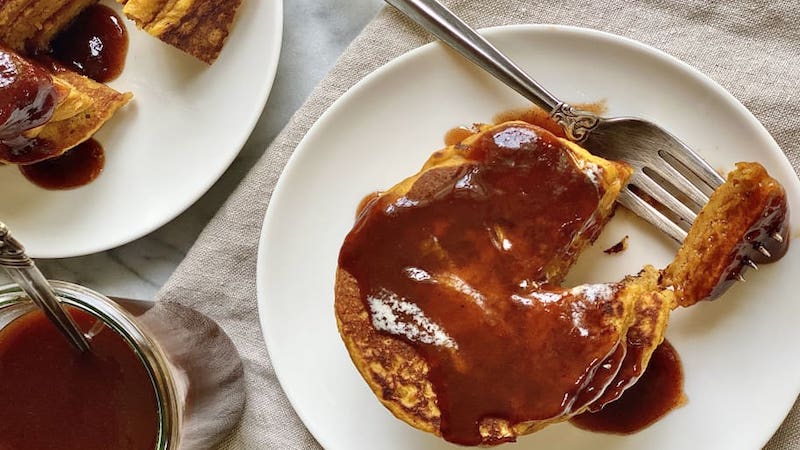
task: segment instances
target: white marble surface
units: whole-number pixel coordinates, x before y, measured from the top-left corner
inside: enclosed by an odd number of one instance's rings
[[[235,161],[218,182],[196,203],[173,221],[145,237],[118,248],[84,257],[38,261],[39,266],[48,278],[75,282],[109,295],[150,300],[173,272],[206,224],[302,103],[349,43],[382,6],[381,0],[284,0],[284,27],[281,57],[275,82],[268,102],[250,138]],[[8,280],[4,274],[0,274],[0,284]]]

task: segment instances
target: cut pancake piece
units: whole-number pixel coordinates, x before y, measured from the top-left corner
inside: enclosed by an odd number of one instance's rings
[[[70,71],[56,73],[56,78],[67,82],[91,99],[91,106],[85,110],[64,120],[49,122],[39,133],[38,138],[44,141],[52,143],[55,156],[59,155],[88,139],[102,127],[114,114],[121,107],[128,103],[133,96],[131,93],[121,93],[105,85]]]
[[[70,23],[87,7],[98,2],[95,0],[68,0],[57,2],[46,0],[9,0],[0,4],[0,42],[20,53],[37,53],[46,49],[54,36]]]
[[[26,149],[50,123],[69,119],[90,109],[94,101],[86,94],[66,80],[52,75],[47,69],[9,49],[0,46],[0,162],[26,162]]]
[[[127,0],[119,2],[124,4],[123,13],[145,31],[165,42],[209,64],[216,60],[227,38],[242,0]]]
[[[70,71],[62,70],[52,73],[50,68],[29,60],[10,50],[0,48],[0,66],[2,70],[0,88],[0,98],[4,99],[0,115],[0,163],[29,164],[60,155],[89,138],[110,118],[116,110],[130,100],[132,94],[122,94],[104,85]]]
[[[625,341],[626,353],[615,376],[602,390],[598,390],[599,395],[588,405],[588,411],[597,411],[607,404],[617,399],[642,376],[654,351],[663,342],[671,310],[676,306],[673,292],[662,288],[659,283],[661,272],[648,264],[636,277],[628,277],[622,282],[626,289],[623,293],[635,300],[634,321],[628,330]],[[575,412],[579,413],[584,410],[575,408]]]

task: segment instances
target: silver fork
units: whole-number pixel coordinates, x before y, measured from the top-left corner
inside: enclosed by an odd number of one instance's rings
[[[385,0],[456,51],[547,112],[553,120],[561,126],[569,139],[580,143],[595,154],[610,159],[625,161],[635,169],[627,188],[618,197],[618,202],[681,244],[699,211],[709,201],[709,195],[725,181],[704,159],[673,135],[653,123],[634,117],[604,118],[587,111],[581,111],[560,100],[538,83],[473,29],[436,0]],[[768,260],[773,257],[764,245],[760,244],[755,248]],[[776,233],[771,237],[779,242],[783,242],[783,236]],[[749,259],[747,264],[754,269],[759,267]],[[659,210],[650,199],[665,207]],[[676,194],[689,200],[681,201]]]

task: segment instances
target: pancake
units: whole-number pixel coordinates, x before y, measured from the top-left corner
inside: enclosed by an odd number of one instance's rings
[[[113,114],[117,109],[129,101],[131,94],[123,94],[87,78],[66,70],[53,72],[51,68],[25,58],[14,51],[0,47],[0,82],[0,98],[3,104],[0,108],[0,163],[29,164],[60,155],[92,136]]]
[[[596,412],[609,403],[619,398],[625,390],[633,385],[642,376],[652,354],[663,341],[667,326],[670,312],[676,305],[672,291],[664,291],[659,282],[662,273],[649,264],[636,276],[627,277],[622,283],[626,288],[620,296],[634,300],[633,323],[628,329],[624,340],[621,344],[622,354],[614,354],[602,364],[604,372],[596,373],[591,384],[582,393],[572,410],[573,415],[588,411]]]
[[[47,158],[60,155],[90,138],[114,115],[117,110],[129,102],[133,96],[130,92],[121,93],[89,78],[70,71],[65,71],[55,74],[56,79],[69,83],[82,94],[91,99],[91,105],[80,113],[63,120],[54,120],[45,125],[37,137],[41,141],[49,143],[52,153]]]
[[[15,109],[23,115],[39,114],[47,120],[34,120],[21,126],[7,127],[0,141],[0,163],[29,164],[58,156],[88,139],[120,108],[132,99],[132,94],[118,92],[107,86],[68,70],[39,56],[32,60],[27,56],[46,52],[53,37],[68,25],[87,7],[94,4],[97,0],[70,0],[59,2],[40,0],[8,0],[0,3],[0,60],[11,62],[19,69],[15,83],[0,83],[0,98],[16,97],[19,101],[12,108],[7,101],[1,109]],[[26,97],[24,86],[26,77],[30,78],[28,87],[38,84],[43,95],[49,88],[53,90],[56,103],[38,104],[35,97]],[[3,75],[8,82],[9,72]]]
[[[46,50],[53,37],[76,18],[85,8],[98,2],[95,0],[67,0],[63,1],[41,0],[8,0],[0,3],[0,42],[20,53],[36,53]]]
[[[242,0],[128,0],[119,2],[124,4],[123,13],[129,18],[135,21],[138,27],[165,42],[209,64],[216,60],[227,38]]]
[[[591,243],[612,213],[614,200],[631,172],[626,165],[598,159],[576,145],[521,121],[484,127],[460,143],[435,152],[419,172],[367,201],[341,248],[335,286],[335,314],[340,334],[357,369],[381,402],[402,421],[461,445],[496,445],[588,411],[596,411],[618,398],[642,376],[655,349],[663,342],[671,309],[697,301],[688,279],[689,267],[675,263],[665,272],[649,266],[619,282],[576,286],[569,289],[558,286],[581,250]],[[714,217],[735,212],[736,197],[744,194],[768,200],[744,204],[744,208],[773,205],[782,222],[785,218],[785,198],[772,188],[774,181],[756,168],[740,165],[700,216]],[[742,241],[746,230],[775,228],[759,210],[748,214],[747,227],[731,228],[722,242],[704,241],[704,247],[722,247]],[[717,255],[698,246],[707,235],[695,230],[678,253],[696,255],[691,264],[707,264]],[[707,226],[706,219],[698,219],[696,227]]]
[[[357,367],[387,407],[403,420],[462,444],[496,444],[570,416],[573,405],[563,398],[575,399],[602,362],[620,346],[634,320],[635,296],[617,295],[629,289],[617,283],[562,289],[558,285],[579,253],[594,240],[613,210],[614,201],[631,171],[628,166],[596,158],[579,147],[525,122],[513,122],[486,128],[461,143],[434,154],[420,172],[380,195],[364,208],[353,230],[371,251],[365,252],[350,235],[342,250],[336,288],[336,310],[341,334]],[[363,285],[363,271],[393,268],[389,276],[420,279],[410,288],[401,282],[371,287]],[[395,242],[411,254],[423,256],[419,261],[404,261],[401,253],[382,263],[363,256],[390,252]],[[451,323],[444,338],[433,325],[456,315],[473,315],[477,322]],[[494,417],[485,411],[515,409],[508,402],[526,405],[514,418]],[[394,224],[384,237],[373,224],[409,215],[408,222]],[[433,315],[433,305],[423,306],[424,298],[447,298],[451,303]],[[458,342],[457,352],[424,343],[425,341]],[[428,316],[407,317],[410,298]],[[430,365],[427,352],[448,354],[441,365]],[[488,328],[478,341],[471,339],[476,327]],[[394,327],[400,329],[401,339],[386,334]],[[502,352],[484,352],[486,346],[506,349]],[[485,387],[486,378],[505,378]],[[440,210],[447,207],[450,217],[442,220]],[[528,353],[540,354],[540,358],[519,358]],[[446,383],[430,381],[442,377],[452,381]],[[478,421],[478,430],[467,429]],[[460,220],[473,215],[477,220]],[[464,391],[483,395],[463,395]],[[419,247],[412,251],[409,242]]]

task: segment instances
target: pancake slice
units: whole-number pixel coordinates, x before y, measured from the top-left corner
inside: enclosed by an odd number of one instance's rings
[[[5,3],[0,3],[0,42],[20,53],[36,53],[46,50],[52,38],[61,30],[70,23],[87,7],[98,2],[95,0],[69,0],[58,2],[43,0],[10,0]]]
[[[0,162],[14,164],[30,164],[60,155],[91,137],[118,109],[130,100],[132,94],[121,94],[106,86],[67,70],[51,72],[52,67],[45,67],[10,50],[0,47],[0,98],[3,102],[0,113]]]
[[[55,77],[70,84],[82,94],[91,99],[91,106],[81,112],[63,120],[49,122],[40,132],[38,138],[44,141],[52,143],[54,150],[53,156],[60,155],[88,139],[110,120],[116,111],[130,101],[134,95],[130,93],[121,93],[105,85],[70,71],[59,72]]]
[[[213,63],[218,57],[228,36],[242,0],[124,0],[123,14],[135,21],[138,27],[165,42],[209,64]]]

